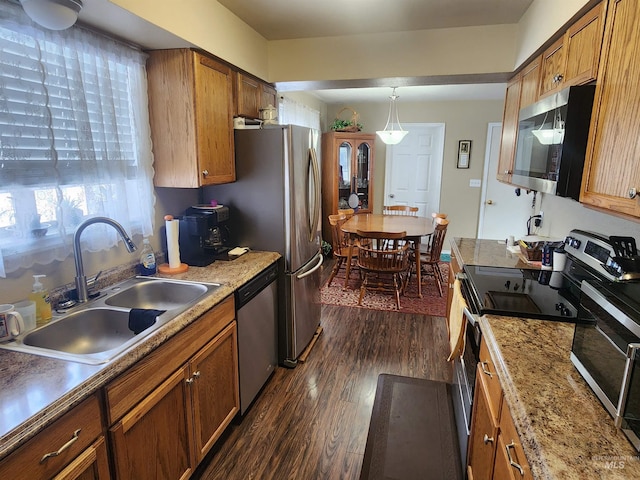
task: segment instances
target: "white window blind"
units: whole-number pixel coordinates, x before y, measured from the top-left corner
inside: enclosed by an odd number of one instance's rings
[[[152,231],[154,195],[151,144],[146,89],[145,54],[105,36],[76,27],[63,31],[50,31],[33,24],[19,6],[2,2],[0,6],[0,275],[4,266],[6,272],[66,258],[72,249],[70,235],[83,218],[99,215],[114,218],[131,234],[151,235]],[[119,241],[116,232],[100,225],[93,225],[83,233],[83,248],[95,251],[112,247]]]

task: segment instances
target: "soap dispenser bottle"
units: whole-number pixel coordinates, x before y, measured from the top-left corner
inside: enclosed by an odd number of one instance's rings
[[[156,260],[155,255],[151,246],[148,238],[143,238],[143,245],[140,257],[139,272],[140,275],[144,275],[146,276],[155,274],[157,270],[156,265]]]
[[[46,290],[40,280],[42,278],[46,278],[46,275],[33,275],[34,279],[34,283],[31,294],[29,295],[29,299],[35,302],[36,308],[36,326],[38,327],[42,326],[50,321],[52,317],[52,312],[48,290]]]

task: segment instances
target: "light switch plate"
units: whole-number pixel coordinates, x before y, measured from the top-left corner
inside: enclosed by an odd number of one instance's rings
[[[481,187],[481,179],[470,179],[469,184],[470,187],[474,187],[476,188]]]

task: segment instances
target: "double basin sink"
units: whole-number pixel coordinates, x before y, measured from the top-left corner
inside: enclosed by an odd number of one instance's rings
[[[135,277],[108,288],[96,299],[72,308],[69,312],[62,315],[55,315],[50,323],[19,336],[13,341],[4,344],[0,344],[0,348],[90,364],[99,364],[106,363],[135,345],[166,323],[191,307],[219,288],[218,284],[193,282],[145,277]],[[165,312],[157,316],[153,324],[136,335],[129,327],[129,314],[131,309],[145,309],[164,310]]]

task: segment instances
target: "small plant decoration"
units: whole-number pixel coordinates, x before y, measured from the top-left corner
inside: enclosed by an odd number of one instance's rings
[[[362,124],[358,122],[358,115],[356,111],[348,107],[344,107],[343,109],[339,111],[330,128],[334,131],[341,132],[357,132],[362,130],[363,126]],[[345,111],[349,111],[353,114],[350,120],[345,120],[338,117]]]

